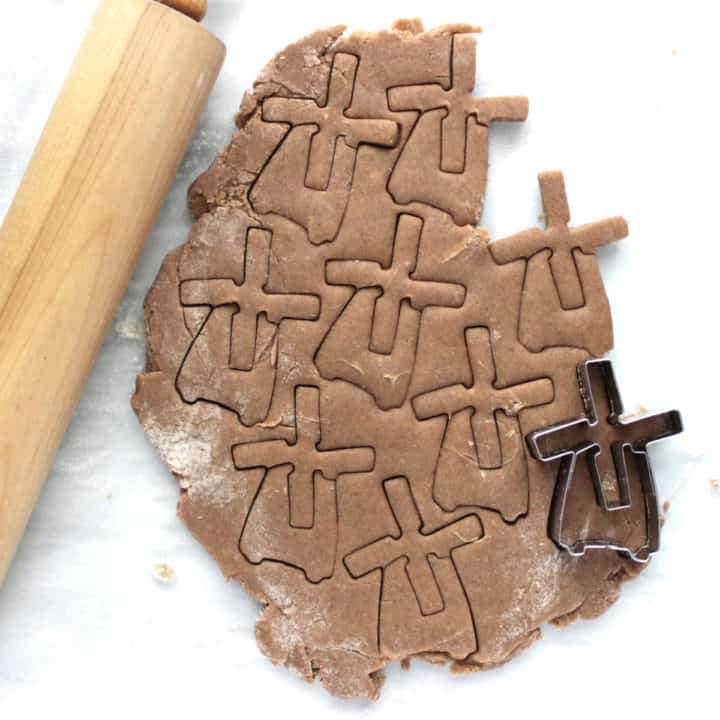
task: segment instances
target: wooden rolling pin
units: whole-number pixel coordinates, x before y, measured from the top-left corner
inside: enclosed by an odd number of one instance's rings
[[[206,9],[206,0],[102,0],[63,87],[0,232],[0,586],[4,578],[84,384],[143,245],[148,236],[223,63],[226,51],[222,43],[198,24]]]

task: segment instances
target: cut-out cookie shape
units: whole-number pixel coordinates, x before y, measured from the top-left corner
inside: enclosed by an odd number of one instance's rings
[[[488,154],[488,127],[478,124],[471,116],[466,119],[467,137],[465,170],[461,173],[443,172],[440,166],[441,158],[440,134],[442,121],[445,116],[443,110],[432,110],[422,114],[411,133],[390,177],[387,189],[396,204],[423,203],[448,213],[457,225],[474,225],[479,221],[487,182]]]
[[[476,76],[476,45],[474,37],[466,35],[455,35],[452,40],[451,55],[451,87],[447,89],[438,84],[428,84],[396,87],[388,89],[388,105],[392,111],[418,110],[422,112],[443,108],[446,112],[441,124],[441,148],[439,168],[443,173],[464,173],[468,159],[473,161],[473,155],[466,156],[468,141],[468,118],[473,117],[478,125],[487,126],[494,121],[525,121],[528,113],[528,100],[524,97],[472,97]]]
[[[473,383],[469,388],[461,384],[444,387],[417,396],[411,401],[418,420],[448,416],[448,423],[436,466],[433,490],[434,499],[448,512],[462,506],[477,506],[499,511],[505,519],[512,521],[527,510],[527,467],[522,436],[517,416],[524,409],[550,403],[553,399],[553,384],[547,377],[505,387],[497,387],[494,357],[487,327],[467,328],[465,335]]]
[[[252,220],[241,212],[222,209],[214,216],[200,222],[189,243],[181,252],[179,267],[179,292],[186,327],[194,338],[177,373],[176,386],[182,398],[191,403],[201,400],[215,403],[236,413],[244,425],[251,426],[265,419],[270,408],[277,371],[280,323],[285,316],[313,319],[319,314],[319,300],[316,296],[268,294],[264,288],[268,273],[271,234],[261,228],[251,226]]]
[[[553,540],[572,555],[581,556],[589,548],[610,548],[626,553],[634,560],[644,562],[659,548],[660,521],[654,482],[647,452],[649,444],[682,432],[682,422],[679,412],[673,411],[626,420],[622,418],[623,408],[610,360],[590,360],[578,366],[578,384],[586,415],[534,432],[528,436],[528,444],[534,456],[544,462],[561,461],[557,479],[548,531]],[[584,458],[587,463],[597,502],[606,512],[621,511],[641,502],[644,506],[647,537],[640,546],[630,547],[610,538],[584,536],[574,540],[565,538],[564,528],[566,503],[574,480],[577,463]],[[632,467],[639,475],[642,498],[631,498],[629,471]]]
[[[422,113],[398,159],[388,184],[388,189],[396,203],[422,202],[449,212],[458,225],[475,224],[479,219],[486,187],[488,160],[488,128],[492,121],[523,121],[527,118],[528,100],[520,97],[475,98],[471,96],[475,83],[475,40],[472,36],[454,35],[451,50],[451,88],[445,89],[440,83],[389,88],[388,105],[393,111],[418,110]]]
[[[346,210],[352,184],[356,152],[341,138],[337,138],[330,178],[326,189],[316,190],[305,185],[306,159],[309,155],[314,130],[312,126],[303,125],[291,129],[276,152],[271,156],[249,192],[248,199],[254,211],[261,214],[277,214],[290,220],[304,228],[311,243],[317,245],[332,241],[336,236]]]
[[[347,473],[362,473],[372,470],[375,460],[374,449],[367,447],[321,449],[320,404],[320,393],[316,387],[297,387],[295,395],[295,417],[296,439],[292,444],[281,439],[233,445],[232,451],[235,467],[239,470],[261,467],[270,468],[290,464],[292,468],[288,482],[288,493],[290,512],[290,525],[297,528],[313,528],[315,520],[314,500],[315,494],[315,477],[318,473],[328,480],[336,480],[339,475]]]
[[[482,538],[482,525],[476,516],[467,516],[433,532],[425,534],[422,530],[423,522],[406,477],[395,477],[383,481],[386,495],[398,528],[398,534],[387,536],[354,551],[344,558],[347,569],[354,578],[359,578],[375,570],[383,569],[403,557],[406,561],[405,569],[422,615],[431,615],[445,610],[445,602],[430,563],[430,555],[439,558],[449,558],[454,550]]]
[[[316,583],[331,577],[335,568],[335,557],[337,545],[337,508],[335,482],[325,478],[320,471],[311,473],[309,497],[299,499],[290,495],[294,486],[297,494],[297,480],[293,480],[295,471],[292,464],[286,463],[268,469],[252,505],[240,538],[240,550],[250,563],[257,564],[267,561],[273,561],[292,566],[302,570],[310,582]],[[312,513],[312,520],[309,526],[302,525],[303,518],[293,520],[291,514],[294,506],[295,512],[302,501],[301,507]]]
[[[379,263],[356,260],[330,260],[326,267],[326,281],[332,285],[350,285],[357,289],[375,287],[382,288],[382,295],[376,300],[373,316],[370,346],[371,351],[389,355],[395,345],[402,301],[407,300],[413,309],[420,312],[429,306],[461,307],[465,297],[465,289],[460,285],[421,279],[415,276],[423,224],[422,219],[403,213],[398,218],[391,267],[383,268]]]
[[[397,124],[389,119],[355,118],[347,115],[352,102],[354,85],[359,61],[354,55],[338,53],[334,55],[325,105],[320,105],[311,99],[275,97],[265,100],[262,107],[262,116],[264,121],[288,123],[293,126],[306,125],[316,126],[317,130],[312,137],[305,179],[307,187],[317,190],[327,190],[337,142],[340,137],[349,147],[356,148],[361,142],[390,148],[397,143],[399,133]]]
[[[421,219],[408,214],[400,214],[398,218],[391,265],[386,268],[375,262],[356,260],[330,260],[326,267],[326,279],[329,285],[349,285],[358,290],[379,288],[380,294],[375,296],[372,313],[366,312],[371,293],[365,293],[360,300],[347,306],[321,348],[316,361],[321,374],[328,378],[340,378],[354,383],[357,374],[363,376],[360,386],[371,392],[382,409],[400,406],[403,401],[412,373],[421,313],[427,306],[462,307],[466,291],[461,285],[416,277],[423,223]],[[370,379],[380,371],[383,379],[390,378],[390,383]],[[384,363],[373,363],[374,356],[382,356],[387,359]],[[370,328],[369,340],[365,346],[365,328]],[[357,317],[359,309],[365,315],[364,319]],[[397,365],[391,369],[388,364]]]
[[[429,652],[442,654],[460,662],[476,651],[477,644],[473,623],[472,611],[452,558],[440,558],[430,553],[427,559],[443,600],[443,610],[432,614],[423,614],[415,596],[408,572],[409,559],[404,556],[392,562],[383,569],[378,631],[378,642],[381,652],[388,657],[400,659]]]
[[[362,143],[386,147],[394,147],[399,137],[398,124],[388,119],[352,117],[349,113],[359,61],[353,54],[337,53],[334,57],[329,79],[325,104],[321,105],[312,99],[296,97],[270,97],[262,103],[262,119],[267,122],[289,123],[292,128],[255,183],[248,198],[257,212],[279,214],[299,224],[306,229],[310,243],[319,244],[331,241],[335,238],[346,208],[353,177],[357,147]]]
[[[375,353],[370,348],[372,321],[376,304],[382,293],[381,289],[370,288],[357,291],[345,307],[337,321],[331,327],[316,355],[315,362],[322,377],[328,380],[344,380],[368,392],[383,411],[400,407],[405,399],[412,375],[420,326],[420,314],[405,300],[401,305],[395,343],[390,354]]]
[[[320,299],[314,295],[271,292],[266,289],[269,273],[271,232],[252,227],[248,233],[245,257],[245,270],[243,282],[238,285],[233,279],[185,280],[181,285],[181,303],[186,306],[203,306],[216,307],[226,305],[235,305],[239,311],[233,315],[232,330],[232,343],[230,355],[231,368],[238,370],[251,370],[254,363],[259,316],[264,315],[270,323],[278,324],[285,319],[314,320],[320,315]]]
[[[612,347],[612,331],[610,309],[594,253],[596,248],[624,238],[628,233],[627,223],[622,217],[614,217],[573,228],[569,228],[570,214],[562,172],[546,172],[538,175],[546,224],[546,229],[532,228],[494,242],[489,246],[496,262],[503,264],[524,258],[528,264],[522,300],[519,337],[526,347],[535,352],[551,346],[573,346],[586,348],[591,354],[602,355]]]
[[[213,308],[194,339],[178,372],[176,383],[177,390],[185,402],[192,403],[202,400],[217,404],[235,412],[244,425],[251,426],[266,419],[271,404],[276,377],[278,346],[278,326],[269,322],[262,316],[258,318],[253,364],[249,370],[240,370],[232,366],[231,358],[233,324],[239,312],[236,305],[222,305]]]

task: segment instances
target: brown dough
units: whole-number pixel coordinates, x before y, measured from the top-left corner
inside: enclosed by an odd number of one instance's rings
[[[318,677],[331,693],[343,697],[377,697],[387,662],[415,657],[450,662],[457,672],[499,666],[539,637],[542,624],[599,615],[617,598],[619,585],[639,567],[613,552],[590,552],[579,558],[560,551],[548,536],[548,516],[557,468],[532,459],[523,440],[530,431],[582,414],[575,369],[583,359],[609,351],[613,341],[610,314],[593,248],[626,235],[624,220],[614,219],[571,230],[561,174],[540,176],[548,229],[527,231],[490,245],[485,230],[472,227],[480,217],[487,174],[487,142],[491,121],[525,119],[525,98],[473,98],[476,28],[456,24],[424,33],[418,21],[403,21],[387,32],[344,35],[342,27],[316,32],[284,50],[264,70],[236,117],[239,132],[188,194],[198,220],[186,244],[169,254],[147,299],[148,360],[132,403],[146,431],[181,485],[179,515],[229,576],[265,605],[257,624],[257,641],[265,654],[309,680]],[[578,476],[569,508],[569,527],[586,527],[594,501],[592,481]],[[643,513],[627,511],[622,530],[630,538],[642,533]]]

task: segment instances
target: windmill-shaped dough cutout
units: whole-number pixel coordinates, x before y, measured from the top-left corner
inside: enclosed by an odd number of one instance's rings
[[[488,330],[484,327],[466,328],[465,335],[472,378],[472,385],[455,384],[421,394],[413,398],[412,405],[416,416],[420,421],[439,416],[447,416],[447,424],[435,471],[432,496],[448,512],[463,506],[485,507],[499,511],[504,518],[513,521],[527,510],[527,468],[518,416],[522,410],[552,402],[555,393],[550,378],[539,378],[501,388],[496,384],[496,367]]]
[[[267,289],[270,269],[271,232],[252,227],[248,232],[245,259],[245,269],[243,282],[238,284],[231,278],[200,280],[186,280],[181,285],[181,303],[186,306],[204,306],[217,307],[225,305],[236,305],[240,310],[233,316],[232,333],[231,367],[238,370],[250,370],[253,366],[255,354],[258,317],[263,314],[270,323],[279,324],[285,319],[316,320],[320,312],[320,300],[316,295],[273,292]]]
[[[479,220],[487,183],[489,126],[492,122],[505,120],[522,121],[527,117],[528,101],[523,97],[500,97],[480,98],[472,96],[475,80],[476,44],[474,36],[455,34],[451,39],[449,65],[449,87],[436,83],[390,87],[388,91],[388,105],[392,111],[416,110],[421,112],[393,169],[387,188],[394,201],[402,206],[416,201],[446,211],[458,225],[474,225]]]
[[[277,214],[293,221],[305,229],[312,244],[320,244],[333,241],[341,224],[352,185],[357,147],[363,143],[386,147],[393,147],[399,139],[399,127],[394,121],[380,118],[356,118],[350,114],[359,60],[355,55],[337,52],[333,59],[324,106],[308,97],[269,97],[262,103],[262,117],[265,122],[288,123],[291,127],[277,151],[268,160],[249,194],[249,199],[255,211],[261,214]]]
[[[578,384],[586,415],[535,431],[528,436],[528,445],[533,456],[543,462],[560,461],[549,523],[549,535],[559,546],[575,556],[583,555],[588,548],[616,549],[639,562],[646,562],[659,547],[660,524],[655,486],[647,452],[649,444],[682,432],[682,422],[679,412],[675,411],[648,415],[630,420],[623,419],[623,407],[610,361],[602,359],[587,360],[578,366]],[[594,488],[597,505],[607,512],[626,510],[636,503],[644,503],[646,540],[640,547],[631,547],[610,539],[597,537],[566,538],[564,530],[566,505],[578,464],[583,457],[587,463]],[[642,498],[631,498],[630,485],[631,469],[639,475]]]
[[[293,444],[281,439],[237,444],[232,449],[235,467],[240,470],[258,467],[272,468],[287,464],[292,465],[288,489],[290,509],[290,525],[300,528],[312,528],[314,523],[314,480],[317,473],[329,480],[335,480],[340,474],[368,472],[374,467],[375,451],[369,447],[321,449],[321,430],[320,393],[317,387],[297,387],[295,393],[295,415],[296,439]]]
[[[279,326],[284,319],[316,320],[320,312],[320,298],[311,294],[272,292],[268,288],[272,234],[255,226],[247,230],[242,256],[242,272],[235,278],[229,266],[224,269],[228,277],[189,278],[180,283],[180,300],[184,308],[211,308],[185,356],[176,378],[176,387],[184,400],[191,403],[202,400],[216,403],[235,412],[243,424],[250,426],[265,419],[271,404],[276,376]],[[219,267],[219,262],[214,259],[213,264]]]
[[[328,186],[336,147],[339,137],[351,148],[357,148],[361,142],[390,148],[396,144],[399,136],[398,126],[394,121],[382,119],[349,117],[348,110],[352,103],[353,90],[359,62],[357,57],[344,53],[336,53],[330,75],[325,105],[320,105],[311,99],[270,97],[263,104],[262,116],[264,121],[289,123],[293,126],[313,125],[318,128],[312,137],[305,181],[307,187],[317,190],[325,190]]]
[[[329,260],[326,267],[327,282],[331,285],[350,285],[357,289],[377,287],[382,288],[382,294],[375,303],[370,348],[373,352],[391,354],[397,338],[402,303],[406,299],[415,311],[421,312],[430,305],[457,308],[463,305],[466,293],[463,286],[457,284],[423,279],[415,276],[419,256],[423,223],[421,219],[408,214],[400,214],[398,221],[391,265],[386,268],[375,262],[356,260]]]
[[[438,84],[433,84],[395,87],[388,90],[388,106],[394,111],[419,110],[423,112],[444,108],[446,112],[441,124],[441,147],[440,170],[450,173],[461,173],[465,172],[468,125],[468,119],[473,117],[478,125],[487,126],[494,121],[524,121],[528,113],[528,102],[526,97],[472,97],[476,76],[476,65],[475,38],[468,35],[454,35],[451,44],[451,86],[447,89]]]
[[[387,478],[383,483],[387,498],[399,530],[398,534],[384,537],[347,555],[343,561],[352,577],[359,578],[375,570],[382,569],[401,558],[406,558],[406,571],[422,614],[427,615],[442,612],[445,606],[442,594],[429,561],[430,556],[447,559],[455,549],[479,540],[483,534],[482,525],[476,516],[466,516],[430,533],[422,531],[423,520],[412,493],[408,479],[404,477]]]
[[[570,213],[563,175],[559,170],[541,173],[539,178],[546,229],[532,228],[496,241],[489,246],[496,262],[503,264],[521,259],[527,259],[527,269],[522,299],[519,340],[534,353],[552,346],[583,347],[594,355],[601,355],[612,349],[613,341],[610,309],[595,255],[595,248],[620,240],[628,235],[628,225],[622,217],[613,217],[573,228],[569,227]]]
[[[321,376],[329,380],[342,379],[368,391],[383,410],[402,406],[411,380],[422,312],[429,306],[461,308],[466,296],[465,286],[436,279],[416,272],[421,253],[422,219],[409,214],[399,214],[397,222],[391,263],[387,268],[376,262],[364,260],[329,260],[326,265],[326,280],[329,285],[347,285],[355,288],[356,292],[319,348],[315,361]]]

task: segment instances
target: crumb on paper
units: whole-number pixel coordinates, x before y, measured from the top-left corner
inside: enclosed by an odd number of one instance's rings
[[[170,584],[175,580],[176,576],[174,568],[167,563],[155,563],[152,570],[153,578],[157,581],[163,584]]]
[[[116,322],[114,328],[117,334],[121,337],[128,340],[143,340],[144,336],[144,327],[142,323],[132,317],[128,316]]]
[[[660,517],[660,527],[662,528],[665,526],[667,518],[667,514],[670,508],[670,501],[667,499],[665,499],[662,504],[661,508]]]
[[[712,478],[711,480],[710,478],[710,484],[712,488],[716,490],[720,489],[720,479],[716,478]]]

